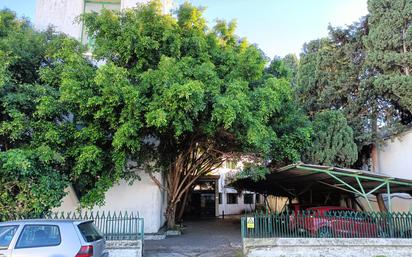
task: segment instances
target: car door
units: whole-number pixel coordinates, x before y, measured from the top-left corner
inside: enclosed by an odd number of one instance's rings
[[[378,237],[379,233],[379,226],[376,222],[376,221],[371,215],[364,213],[361,215],[359,215],[359,217],[357,221],[357,225],[360,237],[369,237],[367,238],[374,237]]]
[[[12,257],[37,257],[66,256],[62,251],[61,246],[61,234],[60,229],[58,225],[42,224],[28,224],[24,225],[15,245],[12,253]]]
[[[356,225],[351,215],[353,212],[352,210],[338,209],[333,209],[335,210],[330,210],[328,213],[328,217],[330,217],[331,225],[334,236],[346,238],[347,237],[352,237],[354,228]]]
[[[0,257],[11,257],[11,250],[13,243],[13,239],[15,242],[15,237],[17,236],[17,232],[19,227],[18,225],[0,225]]]

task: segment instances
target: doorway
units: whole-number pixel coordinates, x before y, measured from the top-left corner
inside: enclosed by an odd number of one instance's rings
[[[217,207],[218,209],[218,182],[219,176],[207,176],[198,179],[195,184],[189,196],[185,210],[184,218],[200,218],[215,217],[219,213]]]

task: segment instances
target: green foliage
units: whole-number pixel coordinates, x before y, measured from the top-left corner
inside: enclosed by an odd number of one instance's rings
[[[405,125],[410,124],[412,116],[407,103],[411,98],[408,94],[411,84],[407,80],[411,77],[401,73],[407,70],[396,64],[394,59],[385,63],[382,58],[385,54],[388,58],[394,55],[394,50],[386,49],[387,53],[378,47],[390,44],[394,39],[397,43],[396,49],[401,50],[402,46],[399,41],[399,36],[396,31],[401,31],[400,27],[393,30],[390,14],[401,6],[384,8],[386,1],[369,1],[369,8],[372,15],[362,18],[359,22],[343,28],[329,28],[329,37],[323,39],[315,40],[305,44],[300,60],[298,75],[298,98],[310,117],[324,110],[341,110],[354,132],[354,138],[359,150],[364,146],[380,142],[383,136],[396,134],[405,129]],[[400,54],[405,62],[410,64],[406,57],[408,53]],[[375,7],[383,13],[373,16]],[[391,29],[384,30],[380,26],[390,25]],[[411,17],[409,12],[405,17]],[[394,23],[399,25],[399,21]]]
[[[286,78],[291,79],[293,75],[292,72],[293,67],[289,67],[285,65],[287,64],[279,57],[277,55],[271,62],[269,66],[266,69],[266,73],[270,74],[277,78]]]
[[[61,135],[65,130],[64,126],[58,126],[55,122],[60,120],[61,113],[53,110],[52,101],[58,93],[54,88],[40,83],[38,71],[41,66],[46,64],[46,54],[48,47],[48,40],[53,40],[50,34],[34,32],[26,20],[18,20],[13,12],[3,9],[0,13],[0,165],[0,219],[8,219],[19,216],[44,214],[53,207],[58,205],[65,194],[64,190],[67,185],[67,178],[62,169],[65,159],[62,146],[64,139]]]
[[[384,118],[389,122],[397,118],[397,111],[403,114],[403,123],[412,121],[412,73],[412,62],[411,58],[412,40],[412,4],[410,1],[398,0],[389,1],[383,0],[368,0],[368,9],[370,14],[368,20],[369,32],[365,40],[366,48],[368,52],[367,59],[368,68],[375,71],[377,75],[372,78],[372,82],[377,91],[396,108],[388,108],[387,113]]]
[[[246,164],[246,168],[245,166],[241,171],[236,174],[234,179],[242,179],[249,178],[253,180],[254,181],[264,180],[266,175],[271,172],[270,171],[268,168],[261,165],[258,165]]]
[[[314,117],[313,125],[313,129],[315,132],[313,136],[313,143],[307,150],[304,155],[304,161],[315,164],[335,166],[345,167],[350,166],[357,160],[358,154],[357,148],[353,138],[353,130],[348,125],[344,115],[339,111],[330,110],[317,113]]]
[[[289,71],[289,73],[291,77],[291,83],[293,88],[296,88],[297,84],[297,79],[299,63],[299,60],[295,54],[289,54],[285,56],[284,56],[282,60],[284,64],[284,65]]]
[[[14,149],[0,153],[0,219],[13,219],[23,216],[29,217],[40,216],[48,212],[52,208],[59,205],[61,200],[65,194],[64,190],[67,185],[67,181],[52,167],[62,164],[63,158],[47,146],[42,145],[37,148],[27,149]]]
[[[128,160],[166,173],[179,155],[186,152],[194,141],[203,149],[213,149],[219,152],[255,153],[263,158],[274,159],[277,163],[299,160],[301,152],[309,141],[310,131],[302,113],[295,111],[289,79],[264,77],[265,59],[260,50],[249,44],[245,39],[239,40],[235,34],[236,22],[218,21],[213,29],[208,28],[202,14],[203,10],[186,3],[178,8],[176,18],[169,15],[162,15],[157,0],[130,10],[115,12],[106,10],[99,14],[85,14],[82,19],[89,34],[94,36],[95,44],[93,57],[106,63],[96,68],[83,57],[83,50],[77,47],[63,48],[54,58],[53,70],[43,69],[47,81],[59,80],[62,101],[69,107],[75,122],[83,128],[78,132],[87,133],[77,138],[84,140],[83,147],[76,141],[72,156],[76,174],[90,174],[89,182],[93,176],[100,175],[100,180],[78,187],[86,192],[82,201],[87,205],[101,201],[106,187],[122,178],[133,178],[126,167]],[[96,183],[110,177],[109,183]],[[107,172],[97,172],[102,166]],[[103,163],[90,162],[97,159]],[[57,78],[49,74],[59,74]],[[293,124],[283,123],[301,121]],[[88,135],[93,131],[93,136]]]
[[[64,194],[64,188],[71,182],[81,199],[82,205],[87,207],[103,203],[105,192],[122,178],[130,182],[139,178],[129,164],[135,164],[153,171],[161,171],[166,174],[180,156],[187,154],[194,145],[202,153],[208,153],[219,162],[226,153],[254,154],[262,159],[270,159],[274,165],[297,161],[308,143],[311,132],[308,121],[295,105],[289,76],[272,76],[265,73],[266,59],[260,50],[235,35],[236,22],[217,21],[215,28],[208,28],[201,10],[185,2],[176,12],[176,16],[162,15],[159,1],[152,1],[136,8],[118,12],[103,10],[101,14],[92,13],[81,16],[87,32],[94,37],[93,62],[84,54],[87,50],[76,40],[57,35],[53,31],[35,32],[26,21],[17,19],[10,11],[2,11],[0,29],[0,140],[1,192],[6,192],[0,199],[0,207],[7,206],[1,214],[7,216],[15,210],[19,214],[42,214],[57,206]],[[264,168],[256,168],[258,174],[264,173]]]

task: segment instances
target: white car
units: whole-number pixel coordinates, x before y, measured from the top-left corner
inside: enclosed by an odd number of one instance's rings
[[[18,221],[0,223],[0,257],[108,257],[108,254],[103,236],[95,226],[92,221],[68,220],[24,220]]]

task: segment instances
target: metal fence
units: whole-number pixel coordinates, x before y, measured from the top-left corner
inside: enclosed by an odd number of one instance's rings
[[[399,212],[395,213],[365,212],[337,211],[323,213],[308,211],[301,211],[303,212],[263,213],[263,212],[245,215],[241,220],[241,230],[243,238],[261,238],[284,237],[319,238],[412,238],[412,213]]]
[[[94,220],[94,223],[103,234],[106,240],[143,240],[144,234],[144,219],[139,217],[139,213],[117,212],[86,212],[69,212],[53,213],[45,216],[45,218],[50,219],[71,219],[90,220]]]

